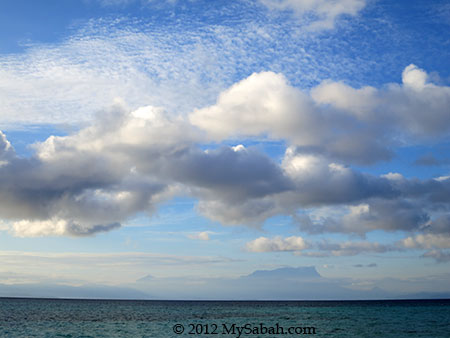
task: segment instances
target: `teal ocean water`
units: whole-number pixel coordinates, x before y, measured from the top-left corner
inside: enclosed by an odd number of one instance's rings
[[[225,301],[139,301],[40,299],[0,298],[0,337],[265,337],[302,337],[306,336],[353,337],[450,337],[450,300],[355,301],[327,301],[257,302],[245,301],[241,302]]]

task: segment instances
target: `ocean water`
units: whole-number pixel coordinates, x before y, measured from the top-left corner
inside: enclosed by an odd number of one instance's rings
[[[227,337],[303,337],[307,336],[350,337],[450,337],[450,300],[357,301],[294,301],[288,302],[276,301],[270,302],[234,301],[143,301],[46,299],[0,298],[0,337]]]

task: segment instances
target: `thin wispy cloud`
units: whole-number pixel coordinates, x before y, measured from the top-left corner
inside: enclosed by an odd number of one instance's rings
[[[366,0],[340,0],[336,1],[328,0],[318,0],[314,1],[308,0],[258,0],[263,4],[272,10],[291,11],[297,16],[300,21],[305,21],[307,22],[306,26],[309,31],[317,31],[334,28],[334,26],[338,18],[343,15],[349,15],[354,16],[366,6]]]
[[[269,70],[283,74],[296,86],[308,88],[328,78],[337,80],[368,74],[382,66],[368,63],[371,52],[370,46],[358,52],[365,57],[357,60],[353,56],[353,47],[341,41],[341,34],[353,35],[352,28],[330,34],[334,52],[330,55],[328,46],[319,44],[310,34],[298,34],[294,24],[279,19],[261,18],[265,23],[256,22],[251,14],[256,11],[250,4],[237,2],[230,7],[243,13],[250,12],[234,20],[224,19],[212,25],[201,24],[190,16],[182,23],[175,21],[166,27],[136,18],[125,17],[92,19],[80,26],[59,43],[38,44],[33,42],[25,48],[25,53],[0,56],[0,84],[2,88],[0,95],[3,106],[0,122],[2,128],[11,128],[20,124],[76,124],[85,123],[120,96],[132,109],[146,105],[161,106],[171,112],[186,113],[214,102],[221,91],[254,72]],[[211,8],[213,14],[217,14],[220,9]],[[192,2],[191,7],[200,10]]]
[[[108,285],[119,285],[133,282],[147,273],[158,270],[158,277],[177,277],[183,274],[194,276],[199,274],[198,267],[207,266],[212,271],[221,266],[233,265],[237,262],[230,258],[214,256],[192,256],[143,252],[104,252],[100,253],[86,252],[67,253],[2,251],[0,255],[4,274],[0,273],[0,283],[11,283],[11,279],[20,279],[22,283],[32,283],[49,281],[65,284],[101,283]]]

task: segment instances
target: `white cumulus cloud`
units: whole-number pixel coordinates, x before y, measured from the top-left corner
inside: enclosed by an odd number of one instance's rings
[[[189,233],[188,238],[196,240],[209,241],[210,239],[209,232],[205,231],[201,232],[195,233],[194,234],[190,234]]]
[[[450,249],[450,236],[446,236],[434,234],[419,234],[419,235],[408,237],[402,240],[400,244],[406,248],[413,249]]]
[[[247,243],[246,246],[247,250],[251,252],[266,252],[289,251],[300,251],[306,249],[308,246],[307,242],[301,237],[297,236],[293,236],[284,238],[278,236],[273,238],[261,237]]]

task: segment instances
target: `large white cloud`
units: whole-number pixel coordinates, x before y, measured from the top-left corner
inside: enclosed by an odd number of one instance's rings
[[[18,236],[63,235],[87,235],[100,231],[104,231],[118,227],[122,221],[139,211],[153,212],[155,204],[172,195],[173,185],[144,173],[139,162],[144,150],[150,161],[155,159],[159,155],[186,147],[196,137],[188,132],[181,134],[175,132],[174,128],[182,128],[184,122],[170,120],[159,110],[152,107],[142,108],[130,114],[116,107],[95,124],[73,135],[64,137],[49,137],[45,142],[35,145],[36,156],[26,159],[15,157],[1,167],[2,186],[0,190],[1,212],[2,216],[13,220],[13,229]]]
[[[449,115],[450,93],[450,87],[437,85],[430,82],[428,74],[423,70],[412,64],[405,68],[402,74],[402,85],[396,84],[388,84],[380,90],[373,87],[364,87],[358,90],[339,82],[324,82],[310,92],[315,102],[328,105],[352,115],[360,121],[384,128],[391,132],[396,133],[400,132],[402,136],[410,136],[435,137],[445,135],[450,129]]]
[[[213,140],[219,140],[239,136],[257,136],[267,133],[272,137],[278,139],[293,138],[296,143],[303,145],[317,144],[322,138],[322,120],[320,115],[316,113],[312,101],[299,90],[290,86],[283,75],[270,72],[255,73],[221,93],[215,105],[194,111],[190,116],[191,123],[207,131]]]
[[[137,213],[154,211],[158,204],[179,193],[187,194],[199,200],[198,209],[203,215],[224,224],[239,224],[259,226],[272,216],[281,214],[293,216],[299,220],[302,230],[310,233],[337,232],[363,234],[374,230],[443,233],[449,233],[448,209],[450,182],[446,177],[430,180],[407,179],[399,174],[369,175],[350,167],[348,163],[364,163],[384,152],[388,152],[395,142],[394,135],[412,136],[418,134],[446,138],[447,122],[441,118],[449,88],[427,83],[425,73],[413,66],[405,68],[403,86],[390,85],[383,89],[356,89],[325,83],[307,93],[291,86],[282,75],[269,72],[254,74],[224,91],[214,105],[193,111],[189,116],[170,113],[161,108],[148,106],[133,110],[118,105],[100,114],[92,124],[70,135],[62,137],[51,136],[46,141],[34,145],[35,155],[29,158],[18,157],[3,134],[0,139],[1,160],[0,217],[13,221],[13,230],[19,236],[60,235],[87,235],[114,228]],[[262,138],[285,140],[288,146],[280,164],[258,149],[241,145],[225,146],[219,142],[242,138]],[[339,218],[316,218],[313,214],[300,216],[299,211],[326,206],[346,207],[348,211]],[[421,131],[402,124],[402,114],[410,113],[410,109],[417,112],[410,117],[419,127],[421,115],[435,115],[441,126],[434,128],[424,125]],[[396,109],[398,101],[394,100],[388,105],[392,97],[409,95],[413,90],[415,99],[401,101],[402,109]],[[420,98],[428,110],[417,110],[416,102]],[[392,108],[393,119],[385,118],[385,109]],[[340,96],[335,96],[334,88],[343,89]],[[383,129],[385,121],[389,121],[390,130]],[[362,138],[360,130],[369,132]],[[332,95],[326,96],[329,85]],[[209,144],[214,140],[219,146]]]
[[[191,122],[208,133],[213,140],[220,140],[232,137],[252,137],[268,135],[269,138],[286,140],[294,145],[340,159],[345,162],[368,163],[389,159],[392,155],[392,148],[402,142],[415,143],[418,136],[430,139],[445,138],[450,127],[449,111],[450,99],[450,87],[437,85],[427,82],[427,73],[411,64],[403,71],[403,85],[388,84],[382,89],[367,87],[356,89],[339,82],[324,82],[307,93],[292,87],[282,75],[271,72],[256,73],[236,84],[221,94],[214,105],[194,111],[189,117]]]

